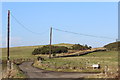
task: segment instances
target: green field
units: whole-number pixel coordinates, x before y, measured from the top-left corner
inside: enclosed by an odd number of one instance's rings
[[[30,58],[35,57],[31,54],[35,47],[36,48],[38,47],[36,46],[27,47],[29,46],[25,47],[16,47],[10,48],[10,59],[14,59],[25,58],[29,58],[32,57]],[[2,50],[2,59],[6,59],[7,54],[7,50],[8,49],[4,48]]]
[[[33,57],[32,52],[35,48],[42,47],[43,45],[39,46],[30,46],[18,47],[14,47],[10,48],[10,59],[16,59],[25,58],[23,59],[30,58],[36,58],[36,56],[34,56]],[[7,49],[6,48],[2,48],[2,60],[5,60],[7,56]],[[73,45],[74,44],[68,44],[63,43],[59,44],[53,44],[56,46],[64,46],[69,47]]]
[[[73,57],[56,58],[51,59],[47,59],[47,60],[42,62],[42,64],[40,64],[37,60],[34,65],[35,67],[36,65],[36,67],[48,70],[57,71],[61,71],[65,72],[63,71],[67,72],[65,71],[70,72],[104,72],[105,66],[108,66],[108,70],[109,68],[108,72],[111,73],[111,72],[116,74],[117,73],[118,65],[118,52],[116,51],[104,51],[100,52],[96,52],[90,53],[86,55]],[[100,63],[101,69],[94,69],[90,67],[90,66],[94,64],[97,64]]]

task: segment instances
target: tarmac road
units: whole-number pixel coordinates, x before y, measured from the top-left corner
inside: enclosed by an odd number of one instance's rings
[[[34,62],[25,62],[20,65],[19,66],[19,67],[25,74],[28,78],[81,78],[92,75],[97,74],[95,73],[86,73],[72,72],[59,72],[49,71],[37,68],[33,67],[32,64]]]

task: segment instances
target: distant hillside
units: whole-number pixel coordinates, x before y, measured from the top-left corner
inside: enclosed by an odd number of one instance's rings
[[[120,50],[120,41],[116,42],[110,43],[104,46],[106,49],[107,47],[107,50],[115,51]]]

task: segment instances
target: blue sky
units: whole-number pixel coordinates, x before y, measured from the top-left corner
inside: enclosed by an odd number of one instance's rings
[[[97,38],[85,36],[62,32],[54,30],[53,31],[53,39],[52,43],[54,44],[61,43],[70,43],[74,44],[77,43],[82,44],[86,44],[90,45],[94,47],[100,47],[111,42],[114,42],[115,40],[118,36],[118,3],[116,2],[30,2],[32,3],[28,2],[5,2],[7,3],[2,3],[2,47],[6,47],[7,19],[7,11],[10,10],[12,15],[16,17],[22,24],[30,30],[34,32],[41,33],[38,35],[39,34],[34,34],[30,32],[22,27],[16,22],[12,16],[11,17],[11,47],[18,46],[23,46],[40,45],[49,44],[49,31],[50,27],[58,28],[58,29],[75,32],[78,33],[93,35],[98,36],[103,36],[113,38],[115,39],[111,39]]]

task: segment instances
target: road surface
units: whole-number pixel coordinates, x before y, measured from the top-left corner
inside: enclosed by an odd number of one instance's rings
[[[82,78],[88,76],[96,74],[94,73],[86,73],[72,72],[59,72],[49,71],[41,69],[36,68],[32,66],[32,63],[34,62],[25,62],[20,65],[19,66],[19,67],[25,74],[28,78]]]

